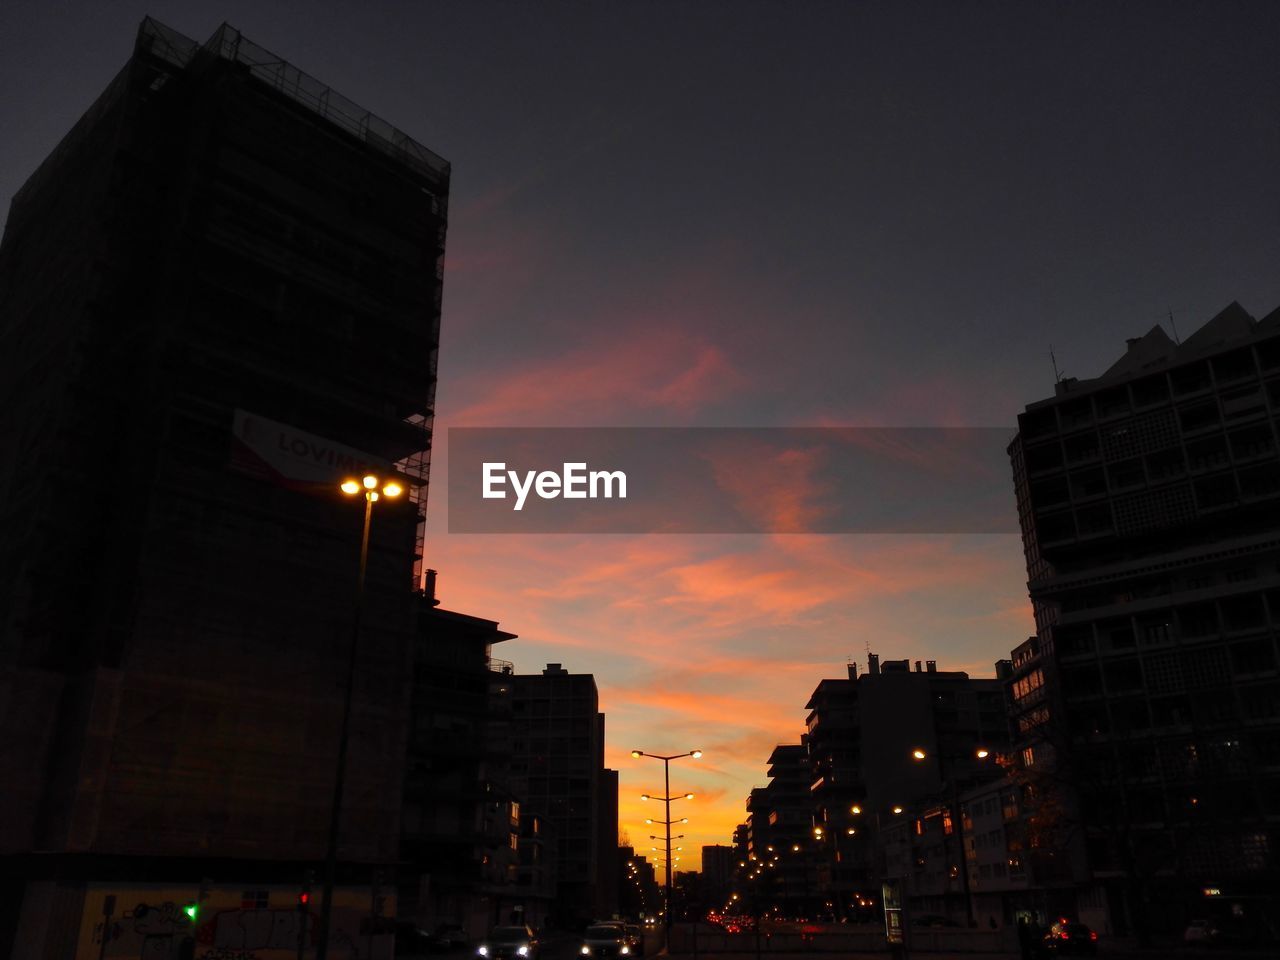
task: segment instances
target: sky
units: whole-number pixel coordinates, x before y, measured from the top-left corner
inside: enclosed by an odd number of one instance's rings
[[[248,2],[11,0],[0,6],[0,193],[6,202],[125,61],[144,14],[204,41],[223,21],[407,132],[453,163],[427,556],[444,607],[492,619],[520,637],[493,650],[526,673],[552,662],[595,675],[607,721],[607,762],[620,771],[621,828],[642,852],[650,845],[640,793],[661,791],[661,766],[628,753],[706,751],[673,767],[673,791],[691,791],[681,867],[696,866],[701,843],[727,843],[775,743],[798,742],[811,689],[867,655],[928,660],[983,676],[1033,630],[1019,541],[1008,535],[513,536],[448,534],[443,481],[449,426],[1008,426],[1024,405],[1052,394],[1055,361],[1066,376],[1098,376],[1133,337],[1170,318],[1183,338],[1234,299],[1259,318],[1280,304],[1280,73],[1274,64],[1280,5],[1264,2],[1161,3],[561,2]]]

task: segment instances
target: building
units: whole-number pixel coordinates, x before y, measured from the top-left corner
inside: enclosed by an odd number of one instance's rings
[[[1096,380],[1061,380],[1053,396],[1026,406],[1010,454],[1037,631],[1033,646],[1015,652],[1015,702],[1024,778],[1061,797],[1068,816],[1077,802],[1093,880],[1104,888],[1113,925],[1120,933],[1176,933],[1190,916],[1216,916],[1241,934],[1253,936],[1280,889],[1280,685],[1276,644],[1280,620],[1280,446],[1280,310],[1258,322],[1234,302],[1184,341],[1175,342],[1159,326],[1128,342],[1126,353]]]
[[[0,452],[0,769],[0,856],[12,909],[0,912],[0,953],[20,927],[19,956],[64,956],[68,936],[101,917],[113,884],[159,884],[194,898],[206,877],[216,898],[240,905],[248,882],[294,892],[324,856],[351,639],[363,510],[334,491],[350,469],[395,470],[412,485],[412,498],[384,499],[374,511],[340,848],[339,883],[363,889],[399,855],[402,779],[411,692],[404,666],[412,660],[436,365],[449,165],[425,147],[225,25],[202,45],[148,18],[122,71],[14,197],[0,252]],[[122,886],[118,912],[135,904]]]
[[[767,843],[755,852],[770,874],[773,901],[787,917],[806,918],[814,914],[817,885],[817,855],[822,842],[813,833],[814,812],[810,791],[812,779],[808,746],[803,736],[801,743],[777,745],[768,761],[769,782],[762,795]]]
[[[855,917],[866,910],[881,875],[877,830],[900,810],[929,798],[939,799],[954,810],[957,794],[974,783],[1000,776],[995,757],[1008,748],[1008,730],[1004,707],[1003,681],[997,678],[972,678],[963,671],[938,671],[935,662],[884,661],[872,652],[866,674],[859,675],[855,664],[848,664],[848,678],[822,680],[808,702],[807,741],[810,763],[814,837],[820,844],[818,886],[824,905],[837,917]],[[958,901],[953,911],[964,908]]]
[[[513,674],[509,678],[511,687],[512,789],[525,800],[528,812],[538,814],[554,828],[557,840],[557,896],[553,911],[560,920],[588,920],[596,916],[607,916],[616,910],[617,777],[604,767],[604,715],[599,712],[597,688],[592,674],[571,674],[559,664],[549,664],[540,675]],[[608,835],[610,851],[601,851],[602,837]]]
[[[515,638],[492,621],[441,609],[434,599],[434,573],[428,577],[433,589],[421,598],[413,669],[412,720],[408,736],[397,885],[399,917],[430,931],[443,923],[457,923],[477,939],[525,908],[526,891],[521,887],[520,860],[526,830],[531,830],[529,860],[536,859],[537,824],[521,823],[520,798],[510,790],[508,744],[491,734],[503,700],[491,697],[491,685],[509,682],[510,663],[492,658],[493,645]]]
[[[663,908],[664,900],[662,889],[658,881],[654,866],[645,856],[636,854],[633,847],[624,845],[618,848],[619,872],[620,878],[619,911],[626,918],[636,920],[656,918]]]
[[[724,845],[702,845],[701,859],[704,891],[708,905],[722,906],[730,895],[736,860],[733,847]]]

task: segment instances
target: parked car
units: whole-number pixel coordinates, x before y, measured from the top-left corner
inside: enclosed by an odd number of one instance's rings
[[[1191,921],[1184,931],[1184,941],[1189,944],[1197,945],[1211,944],[1220,941],[1222,931],[1213,921],[1205,919],[1197,919]]]
[[[535,960],[539,944],[536,932],[528,925],[496,926],[477,948],[476,955],[485,960],[510,960],[515,957],[524,960]]]
[[[581,957],[602,958],[624,957],[642,954],[642,949],[633,939],[622,923],[596,923],[585,930],[580,953]]]
[[[465,931],[460,924],[444,922],[438,925],[431,935],[431,948],[436,952],[462,948],[468,946],[468,939]]]
[[[1091,956],[1097,953],[1097,934],[1089,927],[1081,922],[1061,919],[1052,924],[1041,942],[1045,952],[1050,956],[1061,955],[1080,955]]]

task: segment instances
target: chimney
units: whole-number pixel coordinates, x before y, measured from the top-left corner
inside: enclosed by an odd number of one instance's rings
[[[427,569],[425,578],[424,593],[427,600],[431,606],[437,606],[440,602],[436,597],[436,589],[437,571],[433,569]]]
[[[548,663],[543,672],[543,676],[558,675],[562,675],[566,673],[561,663]]]
[[[880,674],[879,656],[874,653],[868,653],[868,674],[874,676]]]
[[[922,663],[920,660],[916,660],[914,666],[916,674],[922,672]]]
[[[850,680],[856,680],[858,676],[858,667],[856,663],[851,661],[847,663],[848,676]]]
[[[936,660],[925,660],[926,670],[927,673],[936,673]]]

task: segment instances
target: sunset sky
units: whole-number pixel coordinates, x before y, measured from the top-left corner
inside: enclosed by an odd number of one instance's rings
[[[127,59],[138,23],[146,13],[202,41],[224,20],[444,155],[453,165],[428,553],[445,607],[498,621],[520,637],[494,651],[527,673],[553,662],[596,676],[607,721],[608,763],[620,770],[622,826],[641,849],[649,845],[639,793],[661,790],[661,764],[629,757],[633,746],[661,754],[703,748],[703,760],[673,767],[673,789],[700,794],[687,808],[686,848],[728,841],[774,744],[798,740],[812,688],[870,650],[984,675],[1032,630],[1020,545],[1014,536],[523,536],[447,534],[446,429],[459,426],[975,426],[1012,428],[1021,406],[1053,393],[1050,346],[1066,376],[1094,377],[1151,325],[1172,319],[1183,337],[1234,299],[1258,317],[1280,305],[1280,77],[1275,58],[1280,9],[1276,3],[440,2],[9,2],[0,7],[0,194],[7,200]]]

